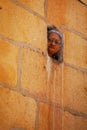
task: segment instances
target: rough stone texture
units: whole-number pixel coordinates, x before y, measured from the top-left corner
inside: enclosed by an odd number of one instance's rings
[[[87,128],[87,85],[87,35],[87,10],[86,6],[82,4],[79,0],[64,0],[60,1],[56,0],[48,0],[47,13],[48,24],[53,24],[59,28],[62,29],[64,36],[64,69],[63,67],[59,74],[62,78],[58,84],[56,83],[55,82],[56,77],[54,80],[53,80],[55,85],[52,85],[52,87],[58,85],[61,87],[62,85],[62,96],[57,95],[59,96],[56,98],[56,100],[61,97],[62,99],[63,106],[68,109],[77,112],[78,115],[81,111],[81,117],[69,114],[70,113],[65,112],[65,114],[63,113],[64,120],[63,123],[63,129],[61,130],[86,130]],[[83,112],[86,117],[85,119],[82,113]],[[55,77],[53,72],[51,76]],[[58,73],[59,70],[58,69],[56,73]],[[55,95],[56,92],[52,94]],[[50,83],[51,85],[51,80]],[[67,67],[66,65],[67,63]],[[61,73],[62,71],[62,75]]]
[[[82,3],[81,5],[81,2],[75,0],[71,1],[70,0],[66,0],[67,2],[66,14],[64,14],[65,16],[65,24],[74,29],[77,30],[77,31],[83,33],[86,37],[87,35],[87,10],[86,5],[85,7]]]
[[[87,33],[87,12],[86,8],[87,10],[86,6],[85,6],[78,1],[74,0],[70,1],[71,0],[64,0],[60,1],[54,0],[56,1],[50,0],[48,0],[47,13],[48,22],[57,26],[57,27],[61,27],[63,25],[69,26],[69,27],[74,29],[77,30],[77,31],[83,33],[86,37]]]
[[[46,89],[47,84],[46,86],[47,82],[47,80],[46,76],[47,78],[46,65],[46,60],[44,56],[40,55],[40,54],[33,51],[28,48],[24,49],[24,50],[22,62],[22,69],[21,82],[22,88],[24,88],[28,90],[28,91],[33,93],[37,95],[42,97],[45,96],[44,93],[45,95],[44,91],[45,92],[47,88]]]
[[[64,56],[65,58],[65,62],[67,62],[74,65],[78,67],[81,67],[86,69],[87,67],[87,41],[83,39],[77,35],[75,35],[75,34],[68,31],[65,31],[65,47],[63,48],[65,48],[64,52],[65,52]]]
[[[62,69],[62,64],[58,64],[56,61],[52,61],[51,57],[50,60],[48,57],[47,62],[47,79],[48,83],[47,81],[47,87],[46,91],[47,97],[48,99],[54,102],[62,105],[62,97],[61,99],[62,95],[62,80],[63,76],[62,73],[63,75],[62,71],[63,67]]]
[[[87,73],[79,71],[80,70],[76,70],[70,67],[65,66],[64,69],[64,81],[63,96],[63,100],[64,106],[68,106],[68,107],[78,111],[78,112],[82,112],[87,114]]]
[[[87,130],[87,119],[81,118],[83,117],[74,116],[69,113],[65,111],[63,114],[63,130]]]
[[[6,83],[7,84],[11,86],[16,86],[17,82],[17,68],[18,64],[17,61],[18,63],[18,58],[19,48],[17,46],[13,45],[12,44],[7,42],[3,40],[0,40],[0,82]]]
[[[61,26],[61,23],[62,25],[65,21],[64,14],[66,13],[66,9],[67,5],[66,6],[67,2],[66,0],[59,1],[61,0],[53,0],[55,1],[51,0],[48,0],[47,13],[47,17],[48,21],[50,24],[54,24],[56,26]]]
[[[27,42],[28,45],[29,43],[36,47],[42,49],[40,50],[46,51],[46,25],[44,21],[40,18],[31,13],[25,9],[21,7],[10,1],[1,0],[0,2],[0,6],[3,8],[0,10],[0,33],[5,36],[16,41],[25,42]]]
[[[36,95],[40,98],[44,98],[48,100],[52,101],[56,103],[60,103],[62,106],[62,97],[61,99],[62,95],[62,64],[60,64],[59,66],[57,62],[54,63],[50,58],[51,63],[46,63],[46,60],[44,56],[42,56],[39,54],[35,52],[34,52],[28,48],[26,49],[24,49],[23,57],[22,62],[23,60],[22,65],[22,71],[21,82],[22,88],[24,88],[35,95]],[[46,69],[47,67],[48,69],[48,70]],[[30,60],[27,60],[28,59]],[[35,59],[37,60],[34,60]]]
[[[38,130],[61,130],[62,128],[62,111],[58,108],[55,107],[55,105],[53,106],[46,104],[42,103],[40,104],[40,108],[39,119]]]
[[[24,128],[28,130],[34,130],[35,124],[36,111],[37,107],[35,102],[34,99],[33,99],[29,97],[25,97],[18,93],[2,87],[1,85],[0,87],[0,130],[9,130],[9,129],[14,127],[17,128],[22,128],[20,129]]]
[[[40,1],[32,0],[27,1],[25,0],[19,0],[19,2],[26,6],[27,7],[28,7],[34,11],[42,15],[43,17],[44,15],[44,0],[38,0]]]
[[[87,28],[87,17],[86,19],[87,8],[78,0],[61,0],[63,1],[55,0],[40,0],[39,2],[34,0],[33,1],[29,0],[0,0],[0,85],[3,84],[0,88],[0,130],[69,130],[87,130],[87,54],[86,56],[87,50],[86,40]],[[47,46],[47,29],[46,27],[48,22],[53,24],[62,29],[64,36],[64,62],[60,65],[56,62],[46,56]],[[47,22],[46,19],[46,10],[44,10],[47,5]],[[13,88],[14,85],[17,88]],[[62,115],[63,117],[63,123],[62,120]],[[64,113],[61,111],[64,110]]]

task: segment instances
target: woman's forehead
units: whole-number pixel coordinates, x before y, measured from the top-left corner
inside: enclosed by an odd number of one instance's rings
[[[49,38],[50,37],[58,39],[61,39],[59,35],[53,32],[49,34]]]

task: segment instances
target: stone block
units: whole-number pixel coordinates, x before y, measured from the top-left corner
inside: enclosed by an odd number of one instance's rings
[[[68,67],[70,66],[65,66],[64,69],[64,80],[63,95],[63,105],[68,107],[77,111],[82,112],[87,114],[87,73],[83,72],[79,70],[77,70],[74,68]]]
[[[31,13],[27,10],[19,6],[15,3],[11,1],[6,2],[5,0],[1,0],[0,3],[0,5],[2,9],[0,11],[0,33],[5,36],[9,38],[18,42],[22,42],[19,44],[23,43],[27,45],[30,44],[31,44],[36,47],[41,49],[41,50],[46,52],[46,48],[47,48],[46,44],[47,40],[47,36],[46,32],[47,30],[45,21],[43,20],[39,17],[32,13]]]
[[[0,130],[9,130],[14,128],[17,129],[15,128],[19,128],[26,130],[26,129],[29,130],[34,130],[35,124],[36,111],[37,107],[35,100],[29,97],[25,97],[20,94],[20,93],[12,91],[6,88],[3,88],[1,85],[0,88]]]
[[[73,1],[67,0],[66,0],[67,2],[67,4],[64,16],[65,16],[65,24],[71,28],[77,31],[78,32],[79,32],[85,35],[86,37],[87,35],[87,11],[86,6],[82,4],[79,0],[78,1],[74,0]]]
[[[62,113],[61,109],[55,107],[55,105],[52,106],[47,104],[41,103],[40,102],[40,106],[39,119],[38,130],[62,130]]]
[[[21,84],[22,88],[24,88],[28,90],[30,92],[35,94],[36,95],[41,96],[39,97],[43,97],[45,96],[45,92],[47,88],[47,80],[46,76],[47,78],[46,65],[46,57],[45,57],[42,55],[36,52],[29,49],[30,48],[25,48],[23,53],[22,66],[22,71],[21,80]]]
[[[44,0],[38,0],[40,1],[32,0],[34,1],[30,0],[29,1],[23,0],[19,0],[20,4],[21,2],[22,4],[30,9],[31,9],[37,13],[43,16],[45,15],[44,12],[45,14],[44,9]]]
[[[70,63],[68,64],[72,64],[78,67],[85,68],[86,70],[87,66],[87,41],[78,36],[73,33],[66,31],[65,32],[65,41],[64,54],[64,58],[65,62]]]
[[[82,117],[72,115],[69,113],[65,111],[63,114],[63,130],[87,130],[87,119],[86,119]]]
[[[53,63],[55,62],[50,63],[46,63],[46,57],[45,57],[42,55],[29,49],[30,48],[28,48],[24,49],[24,50],[22,62],[22,69],[21,84],[22,88],[26,89],[27,90],[31,93],[33,93],[33,94],[38,96],[38,97],[43,99],[44,98],[48,100],[62,105],[62,77],[63,79],[62,74],[62,64],[60,65],[57,64],[59,63]]]
[[[52,24],[53,24],[58,27],[65,23],[64,14],[65,16],[66,11],[66,7],[67,3],[66,0],[62,0],[62,1],[57,0],[53,1],[54,0],[48,0],[47,13],[47,18],[49,23]]]
[[[17,71],[18,63],[17,65],[18,60],[19,48],[16,46],[10,43],[3,40],[0,40],[0,82],[6,83],[7,84],[11,86],[16,86],[17,82]]]
[[[64,0],[60,1],[56,0],[55,1],[51,0],[48,0],[47,12],[47,16],[48,22],[57,26],[58,27],[62,27],[60,26],[65,25],[71,28],[72,29],[76,30],[76,31],[81,33],[86,36],[87,36],[87,13],[86,6],[85,6],[82,4],[81,3],[79,0],[75,1],[77,0],[69,1],[71,0]]]

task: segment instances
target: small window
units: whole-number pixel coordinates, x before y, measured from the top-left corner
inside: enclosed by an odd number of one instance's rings
[[[59,32],[59,28],[58,30],[54,25],[48,25],[47,28],[47,42],[48,40],[47,47],[48,55],[55,60],[59,62],[58,63],[64,62],[63,61],[63,35],[60,30]]]

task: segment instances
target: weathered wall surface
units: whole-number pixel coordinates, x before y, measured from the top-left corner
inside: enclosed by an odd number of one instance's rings
[[[42,126],[38,125],[40,121],[41,115],[42,117],[42,112],[40,112],[40,109],[43,109],[44,105],[43,98],[46,97],[45,95],[47,87],[46,88],[47,81],[46,83],[47,77],[46,79],[47,74],[46,69],[46,47],[47,49],[46,43],[47,39],[46,38],[47,34],[46,33],[46,26],[45,11],[44,0],[37,1],[15,0],[0,0],[0,130],[35,130],[38,126],[41,129]],[[50,107],[48,106],[46,102],[46,107]],[[41,99],[42,97],[42,101],[40,101]]]
[[[87,128],[87,0],[81,0],[83,1],[75,0],[63,0],[59,1],[55,0],[56,1],[48,0],[48,8],[47,13],[48,23],[56,25],[57,27],[61,29],[64,35],[64,63],[61,65],[63,66],[62,71],[62,82],[63,80],[62,87],[62,107],[64,111],[63,110],[62,117],[62,129],[65,130],[86,130]]]
[[[87,14],[87,6],[83,4],[77,0],[60,0],[62,1],[54,0],[38,0],[40,1],[32,0],[0,0],[0,130],[87,130]],[[53,24],[60,28],[64,34],[64,62],[61,64],[59,64],[47,56],[47,23]]]

